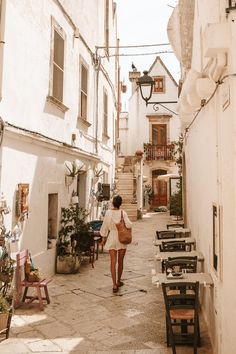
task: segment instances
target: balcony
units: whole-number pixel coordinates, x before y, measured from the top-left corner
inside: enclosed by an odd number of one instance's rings
[[[174,150],[174,146],[173,144],[157,145],[148,144],[144,144],[144,160],[148,161],[161,160],[174,160],[174,153],[173,155]]]

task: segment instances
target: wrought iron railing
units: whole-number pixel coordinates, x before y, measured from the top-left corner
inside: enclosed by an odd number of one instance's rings
[[[174,148],[173,144],[159,145],[145,144],[144,149],[144,158],[146,161],[161,160],[173,160],[174,158],[174,153],[173,155],[174,149]]]

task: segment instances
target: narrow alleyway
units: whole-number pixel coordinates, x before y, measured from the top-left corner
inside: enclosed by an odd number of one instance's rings
[[[171,349],[166,347],[165,338],[165,324],[163,300],[161,288],[157,289],[151,282],[151,270],[153,266],[153,255],[155,251],[153,244],[154,231],[157,227],[163,227],[171,219],[167,213],[159,214],[146,214],[143,219],[134,223],[134,242],[129,247],[125,260],[124,285],[117,294],[112,294],[112,284],[109,272],[109,257],[107,253],[100,254],[93,270],[87,260],[81,267],[80,273],[73,275],[55,275],[54,279],[49,288],[51,304],[46,306],[45,311],[39,311],[36,304],[16,310],[11,324],[10,338],[0,343],[0,353],[101,353],[115,353],[172,354]],[[212,354],[210,343],[204,323],[201,323],[202,347],[198,349],[198,354]],[[191,354],[194,349],[183,347],[178,347],[177,354]]]

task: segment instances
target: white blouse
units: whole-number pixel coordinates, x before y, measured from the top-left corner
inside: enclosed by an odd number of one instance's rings
[[[124,249],[128,246],[119,242],[117,229],[115,224],[120,222],[121,218],[121,210],[107,210],[100,231],[101,236],[106,237],[107,237],[107,239],[104,247],[106,250],[113,249],[117,250],[122,249]],[[132,224],[128,217],[127,213],[123,210],[122,209],[124,221],[127,228],[131,228]]]

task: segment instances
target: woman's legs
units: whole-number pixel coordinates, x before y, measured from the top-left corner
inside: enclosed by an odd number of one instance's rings
[[[117,284],[119,287],[120,283],[123,270],[123,262],[126,251],[126,249],[119,249],[118,252],[118,278]]]
[[[111,273],[113,284],[113,289],[116,289],[117,288],[116,277],[116,263],[117,255],[117,251],[113,249],[111,249],[109,250],[110,258],[110,267]]]

